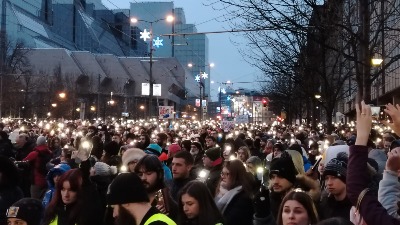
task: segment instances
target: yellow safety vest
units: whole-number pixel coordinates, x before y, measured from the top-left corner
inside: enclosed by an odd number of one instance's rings
[[[57,215],[54,219],[49,225],[58,225],[58,217]]]
[[[176,223],[171,219],[167,216],[163,214],[159,213],[152,215],[144,224],[144,225],[148,225],[153,222],[157,221],[161,221],[167,223],[169,225],[176,225]]]

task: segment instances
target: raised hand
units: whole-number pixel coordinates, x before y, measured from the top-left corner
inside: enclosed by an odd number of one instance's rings
[[[386,105],[386,109],[384,110],[392,119],[393,123],[390,123],[386,121],[383,121],[381,122],[388,126],[398,135],[400,135],[400,105],[398,104],[395,106],[389,103],[389,104]]]
[[[386,155],[388,155],[388,159],[386,162],[386,170],[392,171],[397,173],[400,169],[400,147],[397,147],[393,149]]]
[[[361,108],[359,104],[356,104],[356,110],[357,122],[356,127],[357,131],[357,135],[355,144],[358,145],[362,145],[366,146],[367,144],[372,125],[372,117],[371,108],[368,104],[367,106],[363,100],[361,103]]]

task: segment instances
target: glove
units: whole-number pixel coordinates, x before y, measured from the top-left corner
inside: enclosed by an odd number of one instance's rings
[[[261,186],[260,190],[256,193],[254,197],[253,204],[255,212],[255,216],[259,218],[264,218],[268,216],[271,212],[270,207],[269,190],[263,186]]]

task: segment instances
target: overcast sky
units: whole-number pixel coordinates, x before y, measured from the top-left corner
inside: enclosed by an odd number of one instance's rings
[[[215,65],[211,72],[211,80],[218,82],[225,82],[229,80],[234,83],[234,88],[245,87],[243,88],[258,89],[259,85],[255,83],[251,84],[237,83],[234,82],[243,82],[256,81],[261,72],[244,61],[244,60],[238,49],[246,49],[246,40],[241,37],[240,33],[233,34],[227,33],[222,34],[208,34],[209,44],[209,57],[210,63],[214,63]],[[175,0],[174,3],[175,8],[180,7],[184,9],[187,24],[195,24],[199,32],[218,31],[230,29],[228,22],[221,22],[225,11],[221,10],[217,11],[210,6],[204,5],[210,2],[209,0]],[[130,2],[151,2],[153,1],[124,0],[102,0],[103,4],[109,8],[112,9],[117,7],[121,9],[130,7]],[[215,97],[218,88],[218,84],[213,84],[211,87],[212,96]],[[155,2],[170,2],[172,1],[156,0]]]

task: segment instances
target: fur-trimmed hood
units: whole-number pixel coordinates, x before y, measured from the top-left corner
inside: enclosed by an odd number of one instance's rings
[[[129,162],[132,162],[134,160],[139,160],[147,154],[141,149],[137,148],[131,148],[124,152],[124,154],[122,156],[122,164],[123,166],[127,166]]]

